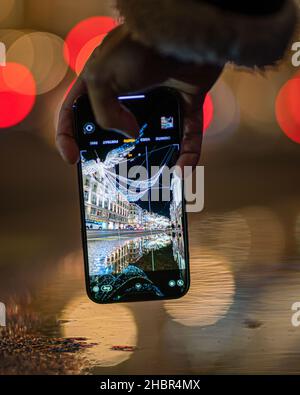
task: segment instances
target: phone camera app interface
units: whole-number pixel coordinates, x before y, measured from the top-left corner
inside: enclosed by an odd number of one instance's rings
[[[174,169],[180,150],[179,112],[175,102],[163,105],[154,96],[147,100],[146,96],[134,97],[125,96],[122,101],[136,116],[140,124],[139,135],[134,139],[127,138],[115,131],[103,131],[92,118],[83,120],[79,126],[81,154],[80,171],[84,217],[86,256],[88,271],[89,293],[93,300],[101,303],[170,298],[179,296],[185,292],[187,283],[187,265],[182,182]]]

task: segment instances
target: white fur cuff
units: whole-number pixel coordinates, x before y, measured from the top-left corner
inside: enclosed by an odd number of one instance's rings
[[[119,10],[126,20],[126,24],[132,32],[135,38],[143,42],[147,45],[153,46],[166,55],[171,55],[183,60],[201,63],[208,62],[212,63],[223,64],[229,61],[239,65],[250,67],[268,65],[273,64],[283,56],[289,41],[294,31],[297,19],[297,10],[293,0],[286,0],[280,11],[264,16],[250,16],[222,10],[216,6],[210,5],[206,2],[191,0],[117,0]]]

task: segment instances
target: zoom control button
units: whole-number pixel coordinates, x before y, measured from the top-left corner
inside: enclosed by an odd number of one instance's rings
[[[94,124],[90,122],[91,123],[86,123],[83,128],[83,129],[84,134],[88,134],[87,135],[91,134],[95,132],[96,128],[95,124]]]

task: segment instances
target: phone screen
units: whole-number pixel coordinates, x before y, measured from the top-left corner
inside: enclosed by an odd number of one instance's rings
[[[121,103],[135,115],[140,127],[139,135],[134,139],[126,138],[117,131],[101,129],[95,121],[88,97],[82,97],[74,104],[77,138],[80,149],[79,180],[82,221],[82,231],[88,296],[97,303],[107,303],[166,299],[182,297],[187,291],[189,286],[189,270],[187,236],[187,227],[183,195],[183,183],[174,168],[180,152],[181,127],[180,102],[176,93],[167,88],[159,88],[147,93],[120,97]]]

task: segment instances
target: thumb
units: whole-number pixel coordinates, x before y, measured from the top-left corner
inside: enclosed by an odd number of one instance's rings
[[[139,134],[139,126],[135,117],[131,112],[122,105],[118,99],[118,95],[113,90],[110,84],[106,82],[101,78],[94,78],[94,74],[90,72],[85,74],[86,85],[94,114],[98,124],[105,129],[112,129],[118,131],[127,137],[136,138]]]
[[[184,127],[183,136],[181,144],[181,150],[179,158],[177,164],[183,172],[185,167],[190,167],[195,168],[199,161],[201,153],[202,142],[203,134],[203,107],[205,95],[196,95],[191,97],[185,94],[182,94],[185,102],[185,110],[186,116],[184,122]]]

